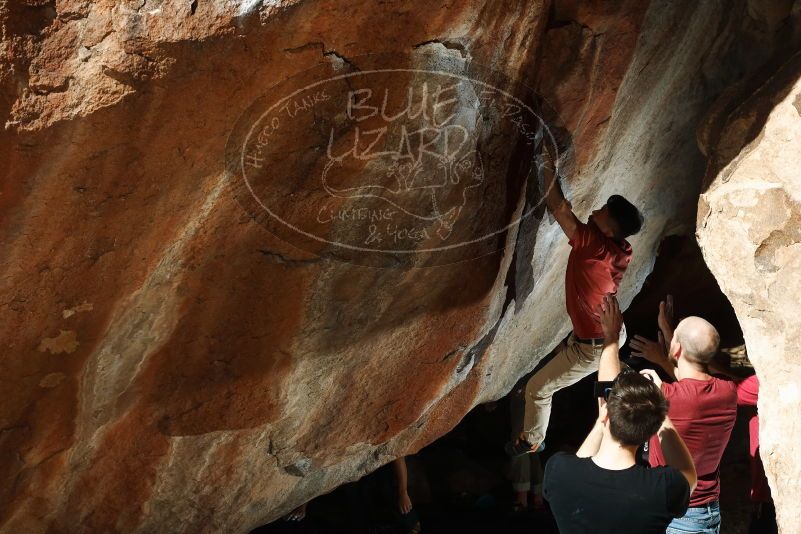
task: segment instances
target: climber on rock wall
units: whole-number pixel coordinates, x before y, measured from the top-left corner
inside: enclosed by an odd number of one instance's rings
[[[522,432],[505,446],[507,453],[514,457],[541,450],[549,420],[553,393],[573,384],[597,370],[603,345],[603,333],[596,310],[606,294],[615,295],[631,259],[632,248],[625,238],[638,233],[644,220],[637,208],[620,195],[610,196],[606,204],[592,212],[587,223],[581,222],[572,211],[572,207],[562,193],[554,168],[553,159],[547,150],[543,150],[546,205],[567,237],[572,248],[568,260],[565,279],[566,307],[573,326],[573,331],[567,340],[557,348],[555,356],[530,379],[526,387]],[[625,328],[622,329],[620,343],[625,343]]]

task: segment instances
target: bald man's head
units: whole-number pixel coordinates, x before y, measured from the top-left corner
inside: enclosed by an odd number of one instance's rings
[[[690,316],[681,321],[674,332],[675,340],[682,347],[682,355],[688,360],[697,363],[706,365],[710,362],[717,352],[720,340],[719,334],[713,325],[707,321],[699,317]]]

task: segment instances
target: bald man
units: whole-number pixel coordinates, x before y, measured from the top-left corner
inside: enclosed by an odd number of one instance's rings
[[[710,375],[709,364],[717,352],[720,339],[715,327],[700,317],[687,317],[679,323],[674,332],[670,332],[663,303],[660,307],[660,325],[662,336],[671,340],[666,354],[664,344],[635,336],[631,343],[634,355],[641,356],[660,366],[677,381],[663,383],[655,371],[645,371],[662,390],[669,403],[668,415],[690,451],[698,473],[698,483],[690,498],[690,505],[685,515],[672,521],[667,530],[667,534],[690,533],[719,533],[721,524],[719,504],[720,484],[720,462],[736,420],[737,410],[737,384],[730,380]],[[651,438],[649,445],[649,461],[652,466],[666,465],[658,440]]]

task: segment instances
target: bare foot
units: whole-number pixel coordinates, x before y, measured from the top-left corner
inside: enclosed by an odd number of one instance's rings
[[[412,509],[412,503],[407,493],[405,492],[398,495],[398,506],[399,512],[403,515],[408,514]]]

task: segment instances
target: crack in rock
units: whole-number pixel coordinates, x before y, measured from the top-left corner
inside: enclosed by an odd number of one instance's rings
[[[412,49],[418,49],[429,46],[438,45],[448,50],[453,50],[458,52],[462,58],[468,60],[472,57],[467,47],[460,41],[452,39],[430,39],[413,45]]]

